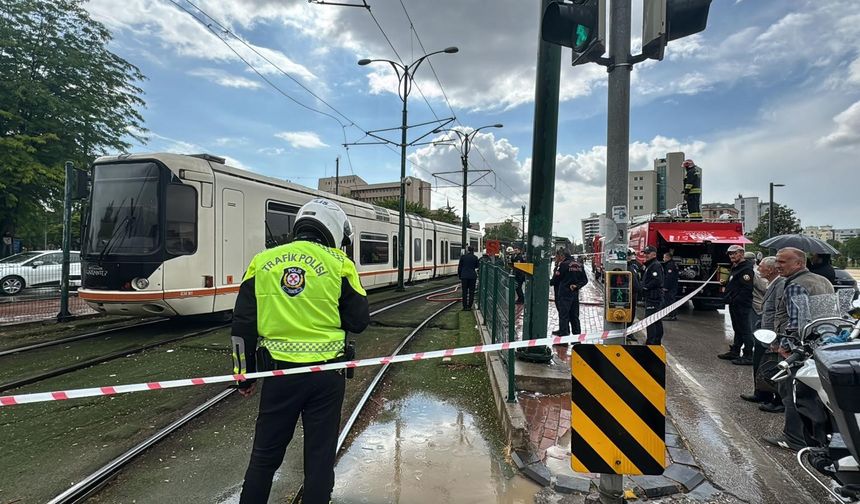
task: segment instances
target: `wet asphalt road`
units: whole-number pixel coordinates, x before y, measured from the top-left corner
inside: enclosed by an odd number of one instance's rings
[[[752,392],[752,366],[737,366],[715,357],[726,350],[733,335],[726,311],[679,311],[678,321],[664,322],[665,334],[663,341],[668,353],[668,406],[679,430],[686,439],[709,479],[719,488],[743,501],[751,503],[831,503],[829,496],[798,466],[794,453],[772,447],[760,440],[761,436],[781,434],[783,415],[760,412],[756,405],[740,399],[739,394]]]

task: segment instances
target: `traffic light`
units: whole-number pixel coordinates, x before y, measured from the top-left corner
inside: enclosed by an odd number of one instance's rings
[[[679,39],[702,31],[706,28],[711,0],[644,0],[643,33],[643,43],[642,54],[646,57],[659,60],[663,59],[665,46],[668,41]]]
[[[590,62],[593,58],[600,57],[605,51],[606,0],[573,0],[573,3],[556,2],[549,5],[544,12],[541,25],[541,36],[544,41],[572,48],[573,52],[573,65]]]

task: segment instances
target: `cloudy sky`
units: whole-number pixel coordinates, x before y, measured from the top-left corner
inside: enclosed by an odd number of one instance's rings
[[[520,205],[528,205],[539,0],[367,0],[371,9],[314,4],[300,0],[177,0],[191,15],[167,0],[115,0],[92,0],[86,5],[92,16],[113,30],[112,50],[143,70],[149,142],[133,151],[209,152],[227,157],[235,166],[315,187],[317,178],[334,174],[335,158],[341,157],[341,174],[355,173],[371,183],[398,179],[399,148],[376,145],[344,148],[343,143],[366,141],[365,131],[399,127],[401,120],[396,78],[387,65],[357,66],[358,58],[385,58],[410,62],[426,53],[457,45],[460,53],[435,55],[419,69],[409,103],[410,125],[456,116],[455,127],[470,128],[502,122],[504,128],[479,131],[469,161],[477,179],[482,170],[494,170],[469,190],[472,221],[498,221],[520,213]],[[768,182],[785,183],[775,199],[794,208],[805,224],[860,228],[860,206],[853,183],[860,182],[860,13],[854,0],[713,0],[706,32],[669,43],[663,62],[650,61],[636,66],[632,76],[630,170],[646,169],[667,152],[681,150],[703,167],[704,202],[731,202],[739,194],[767,198]],[[563,51],[555,207],[555,233],[581,239],[580,219],[605,208],[606,69],[594,64],[570,67],[570,52]],[[452,146],[424,145],[409,149],[409,173],[434,183],[433,207],[449,202],[459,210],[461,191],[431,174],[459,169],[459,156]],[[634,0],[633,45],[640,43],[641,0]],[[410,140],[431,131],[427,126],[410,130]],[[386,135],[399,142],[399,130]],[[194,18],[205,19],[212,31]]]

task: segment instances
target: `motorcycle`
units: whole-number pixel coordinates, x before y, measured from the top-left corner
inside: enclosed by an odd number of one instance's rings
[[[812,320],[803,326],[796,336],[783,335],[780,344],[789,354],[777,366],[779,370],[770,380],[781,381],[794,374],[793,391],[798,412],[803,416],[813,443],[820,445],[803,448],[797,454],[798,463],[811,477],[839,502],[850,503],[860,501],[860,384],[860,308],[846,309],[851,303],[842,295],[823,295],[810,297],[804,296],[792,300],[799,305],[802,320]],[[773,330],[759,330],[755,332],[756,339],[766,345],[771,345],[778,336]],[[847,317],[834,314],[832,309],[822,317],[822,311],[809,308],[818,302],[820,306],[835,302],[840,313],[848,313]],[[808,464],[820,473],[835,479],[839,486],[834,490],[809,470]],[[813,390],[816,394],[811,398],[804,392]]]

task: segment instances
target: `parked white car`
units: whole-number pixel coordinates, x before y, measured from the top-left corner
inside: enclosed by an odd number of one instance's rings
[[[62,250],[51,250],[49,251],[31,251],[15,254],[0,260],[0,291],[3,295],[12,296],[19,294],[24,288],[32,287],[59,286],[62,274]],[[76,251],[70,251],[70,286],[80,286],[81,270],[80,253]]]

